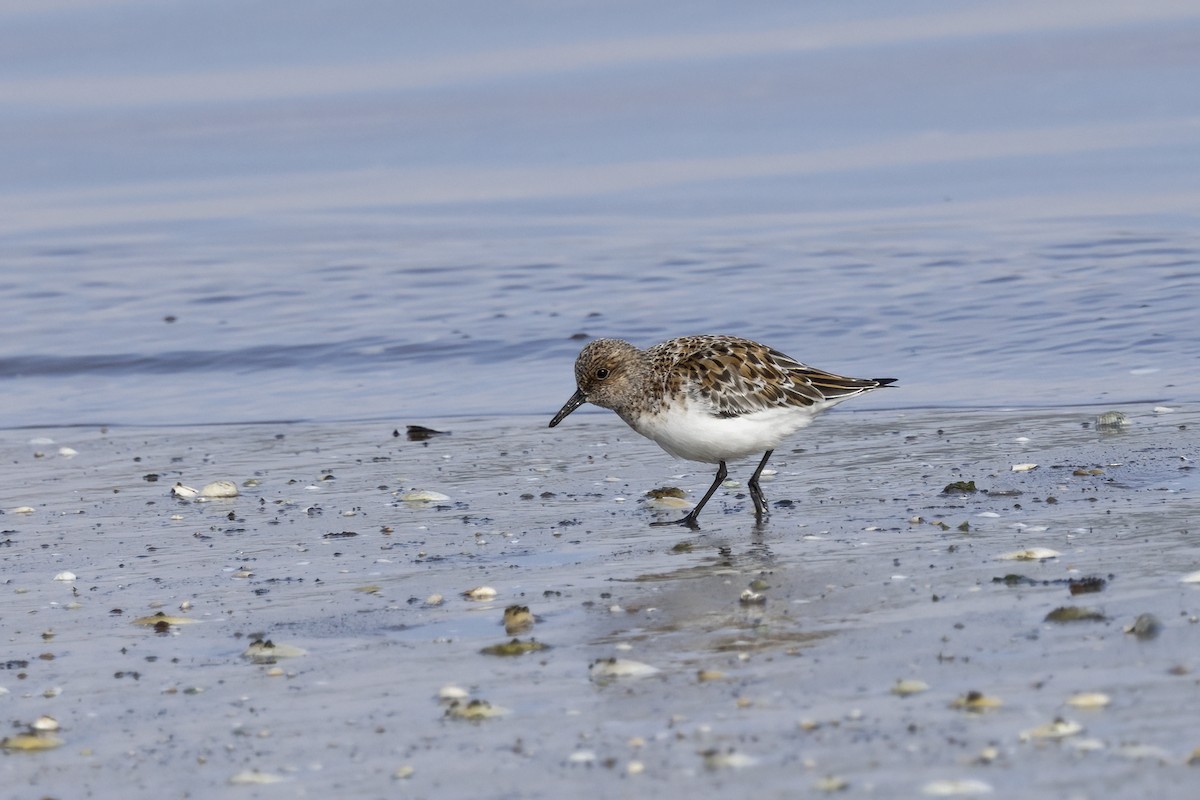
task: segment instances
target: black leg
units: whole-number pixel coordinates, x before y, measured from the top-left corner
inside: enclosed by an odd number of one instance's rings
[[[715,479],[703,497],[690,513],[680,520],[660,521],[651,523],[652,526],[661,526],[678,524],[683,525],[694,530],[699,528],[697,521],[698,515],[704,506],[728,475],[726,463],[721,460]]]
[[[756,518],[760,523],[763,517],[767,513],[766,500],[759,483],[759,478],[762,471],[774,451],[769,449],[765,454],[749,481],[748,485],[755,508]]]

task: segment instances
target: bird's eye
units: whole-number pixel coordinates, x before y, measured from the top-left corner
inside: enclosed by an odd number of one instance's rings
[[[600,380],[604,380],[609,376],[610,372],[608,368],[600,367],[595,372],[595,377]]]

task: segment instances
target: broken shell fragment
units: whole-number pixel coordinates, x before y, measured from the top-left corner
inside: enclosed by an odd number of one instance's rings
[[[930,688],[927,683],[918,679],[902,679],[897,681],[891,689],[892,693],[902,697],[920,693],[926,691]]]
[[[472,600],[483,601],[494,599],[498,594],[497,590],[489,586],[479,586],[460,593],[464,597]]]
[[[490,703],[481,699],[476,699],[465,702],[460,700],[451,701],[445,713],[445,717],[471,721],[475,721],[502,716],[508,713],[507,709]]]
[[[236,484],[228,480],[218,480],[207,484],[200,490],[199,495],[203,498],[230,498],[238,496],[239,492]]]
[[[549,649],[550,646],[531,638],[525,641],[515,638],[508,642],[485,647],[480,650],[480,654],[499,656],[518,656]]]
[[[47,715],[42,715],[32,723],[31,727],[34,731],[41,732],[53,732],[59,730],[60,726],[56,719]]]
[[[849,782],[844,778],[834,775],[830,775],[819,779],[814,784],[814,788],[820,791],[827,792],[835,792],[842,791],[849,788]]]
[[[758,763],[757,759],[748,755],[732,750],[723,751],[712,749],[701,753],[706,767],[713,770],[730,768],[737,769],[753,766]]]
[[[1021,464],[1015,464],[1011,466],[1011,471],[1016,472],[1024,472],[1036,469],[1038,465],[1034,463],[1023,463]]]
[[[991,785],[981,780],[975,779],[958,779],[956,780],[939,780],[926,783],[922,790],[925,795],[936,797],[958,797],[975,796],[990,794],[994,791]]]
[[[64,571],[54,575],[54,580],[62,582],[70,582],[75,581],[77,577],[75,573],[68,571]]]
[[[245,770],[231,776],[227,781],[232,785],[266,785],[284,782],[288,779],[284,776],[276,774],[263,772],[256,770]]]
[[[616,679],[639,678],[650,676],[660,672],[657,668],[636,660],[610,657],[596,660],[589,667],[589,677],[593,680],[602,683]]]
[[[1024,731],[1019,734],[1020,741],[1039,740],[1059,740],[1082,732],[1084,728],[1080,723],[1057,718],[1051,722]]]
[[[450,500],[450,496],[431,490],[413,490],[400,495],[400,501],[417,506],[443,502]]]
[[[951,705],[956,708],[974,712],[982,712],[992,710],[1000,707],[1004,704],[1000,699],[995,697],[986,695],[978,691],[973,690],[964,695],[955,699]]]
[[[1138,639],[1145,640],[1155,639],[1161,632],[1163,626],[1159,618],[1149,612],[1138,615],[1132,624],[1124,627],[1124,632],[1135,635]]]
[[[764,605],[767,601],[766,595],[759,593],[746,588],[739,597],[739,602],[743,605]]]
[[[251,643],[242,655],[255,663],[266,664],[273,664],[277,658],[290,658],[306,655],[307,651],[301,648],[286,644],[277,644],[270,640],[257,639]]]
[[[997,556],[997,560],[1016,560],[1025,561],[1042,560],[1061,556],[1060,552],[1049,548],[1039,547],[1034,547],[1021,550],[1013,551]]]
[[[182,499],[194,499],[199,495],[199,491],[194,488],[185,485],[180,482],[176,482],[171,490],[171,494]]]
[[[665,510],[680,510],[689,509],[693,506],[689,501],[681,497],[666,495],[657,497],[651,497],[646,500],[646,506],[649,508]]]
[[[1081,692],[1073,695],[1066,700],[1066,703],[1071,706],[1082,709],[1097,709],[1105,707],[1111,702],[1110,696],[1102,692]]]
[[[465,689],[456,685],[448,684],[440,689],[438,693],[438,698],[440,702],[448,703],[454,701],[461,701],[466,700],[469,696],[469,692]]]
[[[60,739],[49,734],[36,733],[22,733],[0,739],[0,748],[15,751],[36,751],[52,749],[58,747],[64,742]]]
[[[1093,609],[1080,606],[1061,606],[1051,611],[1044,617],[1045,622],[1063,623],[1089,621],[1106,621],[1107,617],[1102,613]]]
[[[1127,417],[1123,412],[1112,410],[1098,415],[1095,421],[1096,427],[1100,429],[1107,429],[1111,430],[1121,428],[1130,424]]]
[[[185,617],[168,615],[163,612],[158,612],[154,614],[133,619],[132,624],[141,626],[152,627],[160,625],[179,625],[192,624],[198,622],[198,620]]]
[[[535,619],[527,606],[514,605],[506,607],[503,614],[503,623],[506,633],[515,634],[523,631],[533,626]]]

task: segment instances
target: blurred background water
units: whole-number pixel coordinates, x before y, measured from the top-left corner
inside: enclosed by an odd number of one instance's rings
[[[572,391],[571,363],[585,335],[618,335],[644,345],[675,335],[712,331],[748,335],[828,370],[899,376],[903,387],[875,404],[958,407],[1197,401],[1200,369],[1200,5],[1184,1],[838,3],[315,2],[165,4],[140,0],[0,2],[0,426],[203,423],[290,419],[426,421],[455,414],[552,414]]]

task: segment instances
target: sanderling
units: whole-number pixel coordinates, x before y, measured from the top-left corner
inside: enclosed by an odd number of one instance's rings
[[[894,378],[860,379],[846,377],[813,368],[763,344],[735,336],[705,335],[675,338],[642,350],[621,339],[598,339],[584,346],[575,363],[577,390],[548,424],[553,428],[578,407],[587,402],[615,411],[629,426],[678,458],[718,464],[717,476],[700,501],[683,519],[657,522],[653,525],[680,524],[696,529],[698,514],[728,474],[726,462],[766,451],[748,483],[758,523],[768,509],[758,480],[773,451],[785,437],[808,425],[818,413],[856,395],[895,382]]]

